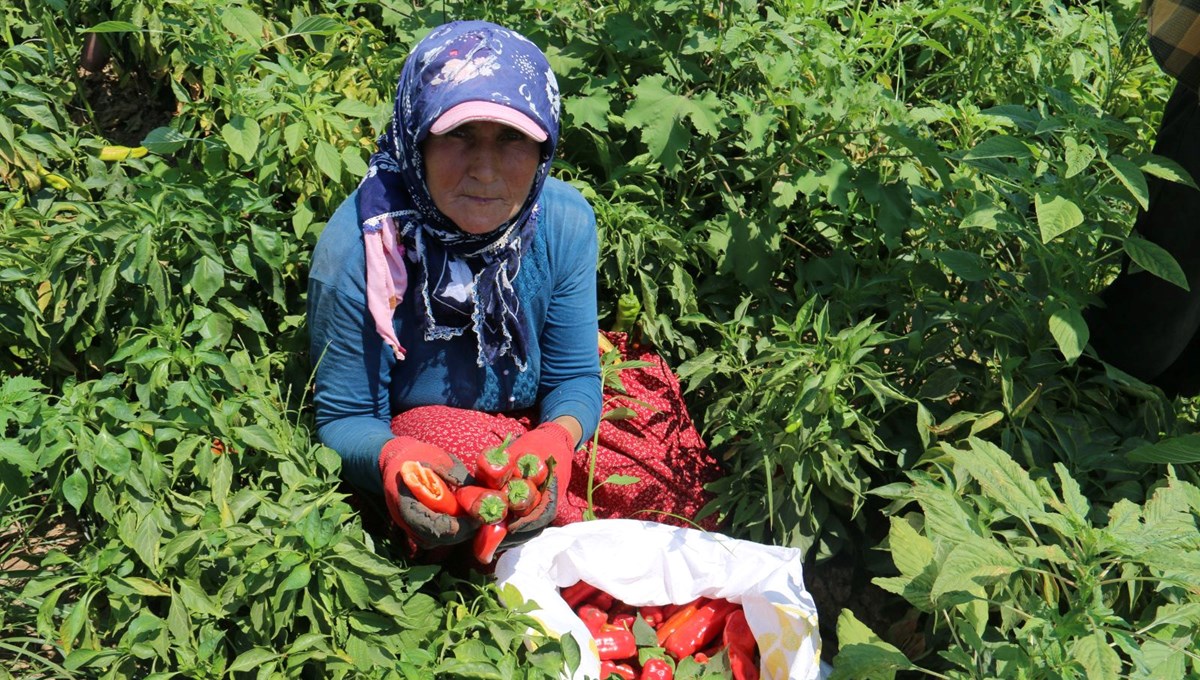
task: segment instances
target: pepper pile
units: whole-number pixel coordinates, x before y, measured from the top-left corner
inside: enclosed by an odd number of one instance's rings
[[[538,505],[549,475],[547,463],[531,453],[514,457],[507,451],[507,442],[501,446],[478,453],[475,478],[480,484],[463,485],[454,490],[433,470],[416,461],[406,461],[401,466],[401,478],[412,493],[430,511],[458,516],[468,515],[481,523],[472,543],[473,556],[482,564],[490,563],[507,533],[508,519],[523,517]]]
[[[734,680],[759,680],[758,649],[741,605],[724,599],[699,598],[687,604],[633,607],[582,580],[572,585],[561,589],[560,594],[594,636],[601,664],[601,680],[609,680],[614,677],[624,680],[672,680],[677,663],[687,659],[703,664],[724,651]]]

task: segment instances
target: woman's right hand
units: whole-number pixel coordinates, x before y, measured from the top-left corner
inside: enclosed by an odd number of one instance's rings
[[[470,539],[478,527],[478,522],[465,514],[458,516],[433,511],[415,497],[401,477],[401,465],[407,461],[415,461],[425,465],[454,488],[470,483],[470,476],[461,461],[441,448],[410,437],[396,437],[385,444],[381,451],[379,461],[385,500],[391,518],[404,532],[415,547],[426,548],[463,542]]]

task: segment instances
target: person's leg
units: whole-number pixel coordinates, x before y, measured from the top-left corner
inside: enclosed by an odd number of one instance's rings
[[[1147,272],[1124,272],[1100,295],[1105,305],[1087,313],[1092,345],[1101,359],[1142,380],[1156,384],[1160,378],[1178,380],[1181,376],[1167,376],[1168,370],[1193,343],[1193,337],[1200,326],[1200,191],[1187,186],[1149,176],[1150,208],[1139,215],[1133,231],[1169,251],[1186,273],[1191,290],[1186,291]],[[1154,149],[1155,153],[1175,160],[1196,178],[1200,178],[1200,99],[1195,92],[1178,85],[1166,106]]]

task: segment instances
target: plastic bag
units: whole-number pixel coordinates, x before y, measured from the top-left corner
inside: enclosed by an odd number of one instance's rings
[[[587,521],[548,529],[539,536],[499,557],[495,572],[503,598],[512,585],[522,599],[535,601],[537,608],[530,613],[552,634],[574,636],[582,651],[582,663],[572,680],[595,679],[600,674],[594,639],[557,591],[582,579],[633,606],[685,603],[698,597],[725,598],[741,603],[760,649],[762,678],[770,680],[810,680],[820,676],[820,644],[815,606],[802,580],[802,553],[796,549],[762,545],[709,532],[629,519]]]

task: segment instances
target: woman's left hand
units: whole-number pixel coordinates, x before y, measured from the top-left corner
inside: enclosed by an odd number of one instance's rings
[[[510,523],[508,529],[510,534],[532,532],[543,528],[553,520],[559,504],[563,503],[570,479],[572,458],[574,454],[576,438],[568,429],[558,422],[547,422],[520,436],[509,445],[508,450],[515,459],[526,454],[533,454],[553,468],[540,502],[528,514]]]

